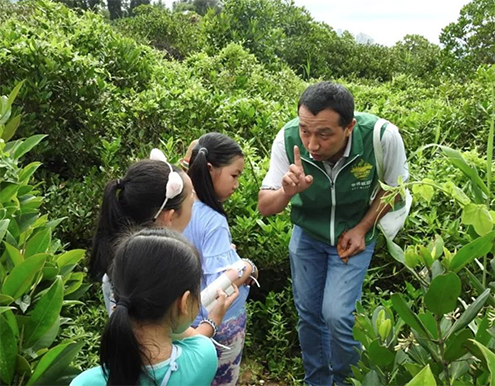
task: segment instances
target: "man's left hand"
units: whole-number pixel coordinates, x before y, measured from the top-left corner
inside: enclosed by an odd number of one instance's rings
[[[355,227],[344,233],[342,235],[339,239],[339,250],[343,250],[338,256],[346,263],[349,258],[359,253],[364,251],[366,247],[365,241],[365,237],[366,233],[359,228]]]

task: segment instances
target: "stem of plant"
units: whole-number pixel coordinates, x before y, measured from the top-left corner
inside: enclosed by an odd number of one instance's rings
[[[438,343],[440,354],[441,363],[443,368],[443,370],[445,377],[446,385],[449,386],[451,385],[448,364],[444,357],[445,348],[444,347],[444,337],[442,336],[441,325],[439,318],[435,315],[435,319],[437,328],[438,338]]]

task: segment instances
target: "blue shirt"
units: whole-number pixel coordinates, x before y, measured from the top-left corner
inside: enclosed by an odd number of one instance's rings
[[[172,372],[167,386],[209,386],[213,379],[217,370],[218,362],[216,350],[210,339],[202,335],[197,335],[178,341],[173,342],[178,348],[178,356],[176,360],[178,367],[177,371]],[[101,366],[99,366],[85,371],[79,375],[71,382],[70,386],[107,386],[107,381],[104,377]],[[160,385],[169,367],[170,359],[151,366],[146,366],[146,368],[152,378],[156,380],[156,384]],[[147,386],[156,385],[144,376],[140,376],[140,385]]]
[[[183,234],[199,251],[202,261],[203,279],[201,285],[201,291],[205,288],[224,272],[230,266],[241,259],[231,244],[232,240],[227,221],[224,216],[200,201],[195,201],[193,205],[192,216],[191,220]],[[238,316],[244,309],[249,290],[247,286],[243,285],[239,287],[239,295],[227,311],[224,317],[225,320]],[[193,322],[193,326],[197,326],[200,321],[208,316],[208,311],[202,306],[199,313],[195,321]]]

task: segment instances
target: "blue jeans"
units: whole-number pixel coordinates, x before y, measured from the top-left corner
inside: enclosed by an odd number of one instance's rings
[[[353,339],[353,333],[355,303],[361,296],[363,283],[374,249],[374,242],[368,245],[365,251],[350,258],[347,265],[342,262],[337,253],[336,248],[325,243],[315,240],[296,225],[293,230],[289,248],[295,305],[299,316],[298,332],[305,372],[305,382],[310,385],[333,385],[333,381],[339,385],[344,384],[345,378],[351,374],[350,365],[358,363],[359,355],[355,348],[361,345]]]

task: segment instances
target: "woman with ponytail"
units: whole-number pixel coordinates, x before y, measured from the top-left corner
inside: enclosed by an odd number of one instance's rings
[[[154,228],[166,227],[182,233],[190,220],[193,202],[193,190],[192,183],[188,175],[169,163],[163,153],[157,149],[153,149],[149,160],[141,160],[130,166],[123,178],[110,181],[105,188],[97,229],[93,242],[89,265],[89,272],[91,277],[98,281],[102,280],[102,288],[106,307],[109,314],[113,312],[115,305],[112,285],[109,274],[113,259],[115,243],[129,228],[138,227]],[[237,292],[228,297],[224,292],[219,291],[215,307],[210,312],[208,317],[214,323],[220,323],[227,309],[237,296]],[[215,333],[214,326],[204,323],[198,327],[196,332],[210,337]]]
[[[217,356],[212,342],[202,335],[194,335],[179,341],[173,341],[172,334],[181,334],[187,329],[198,313],[201,275],[201,265],[199,257],[194,248],[178,233],[165,228],[156,228],[142,230],[122,238],[115,249],[111,277],[114,288],[116,307],[109,320],[101,337],[100,358],[100,366],[87,370],[74,379],[70,386],[139,385],[172,386],[209,386],[217,369]]]
[[[226,215],[223,204],[239,186],[238,179],[244,168],[244,158],[242,150],[236,142],[223,134],[215,133],[208,133],[199,138],[192,151],[188,164],[188,173],[192,180],[196,197],[193,206],[191,221],[183,233],[199,251],[203,270],[202,289],[209,285],[231,267],[244,263],[243,269],[235,283],[239,288],[239,295],[227,311],[221,324],[216,328],[215,341],[230,349],[217,349],[219,360],[219,367],[212,385],[236,385],[238,379],[246,326],[246,312],[245,305],[251,282],[257,282],[257,268],[250,259],[240,259],[232,242]],[[202,325],[207,315],[206,309],[202,307],[193,325]]]

